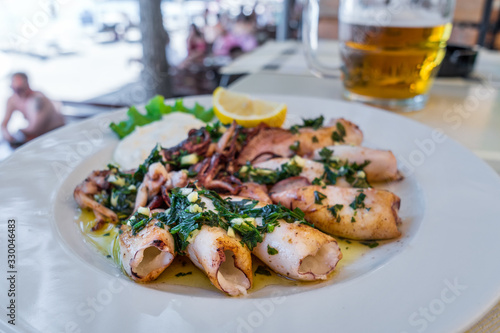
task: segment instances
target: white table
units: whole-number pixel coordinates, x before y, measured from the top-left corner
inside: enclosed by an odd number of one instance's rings
[[[416,112],[400,114],[442,131],[471,150],[500,173],[500,54],[493,51],[481,50],[476,66],[474,75],[478,80],[454,79],[437,79],[430,93],[429,101],[424,109]],[[300,95],[336,99],[342,99],[342,84],[340,79],[319,79],[309,73],[300,45],[296,42],[289,41],[284,43],[272,42],[241,58],[222,70],[224,75],[241,74],[249,74],[232,84],[228,89],[251,94],[263,94],[267,93]],[[467,332],[498,332],[500,328],[500,302],[481,320]],[[322,58],[330,60],[332,64],[340,62],[336,43],[325,43]]]

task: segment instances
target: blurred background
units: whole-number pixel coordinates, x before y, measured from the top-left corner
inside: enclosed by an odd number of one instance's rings
[[[11,80],[13,73],[22,72],[28,75],[31,89],[42,92],[49,98],[68,123],[125,106],[143,103],[156,94],[172,97],[211,93],[218,85],[228,85],[241,75],[223,76],[220,71],[238,58],[271,40],[301,39],[301,17],[304,0],[229,0],[207,1],[113,0],[0,0],[0,118],[4,119],[7,102],[12,95]],[[500,0],[457,0],[451,43],[463,45],[476,45],[491,49],[500,49]],[[337,39],[337,16],[338,0],[323,0],[318,31],[321,39]],[[19,112],[14,112],[7,126],[11,133],[27,126],[29,121]],[[3,138],[0,144],[0,160],[9,155],[16,145]]]

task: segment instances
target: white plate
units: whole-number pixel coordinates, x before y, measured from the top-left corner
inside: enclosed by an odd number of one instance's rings
[[[106,166],[118,141],[108,128],[109,122],[124,119],[124,111],[107,114],[58,130],[23,147],[1,165],[1,237],[5,240],[7,219],[16,218],[17,273],[16,288],[17,329],[32,332],[136,332],[163,330],[178,332],[278,332],[319,331],[364,332],[454,332],[466,329],[494,305],[500,294],[500,227],[497,210],[500,199],[500,179],[491,168],[453,140],[436,136],[432,129],[394,114],[357,104],[302,97],[268,95],[264,98],[287,103],[289,108],[289,122],[297,122],[300,116],[311,118],[323,114],[326,118],[342,116],[358,124],[364,132],[366,145],[393,150],[406,177],[403,182],[390,185],[390,189],[402,197],[403,236],[400,240],[378,247],[325,283],[301,287],[268,287],[243,298],[228,298],[219,293],[194,288],[136,284],[127,279],[113,264],[85,243],[74,220],[76,206],[72,198],[73,189],[90,171]],[[186,98],[187,103],[211,104],[210,96]],[[8,304],[7,293],[1,292],[1,307]],[[1,290],[8,290],[7,279],[1,278]],[[2,245],[1,253],[6,253],[6,245]],[[3,323],[5,331],[13,328]],[[7,270],[3,258],[0,266]]]

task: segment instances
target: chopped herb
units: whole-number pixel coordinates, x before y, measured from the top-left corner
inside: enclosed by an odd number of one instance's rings
[[[212,124],[207,124],[207,126],[205,127],[211,138],[212,142],[216,142],[219,140],[223,133],[221,129],[224,125],[219,121],[216,122]]]
[[[321,117],[310,119],[302,119],[303,123],[302,125],[294,125],[290,127],[290,133],[295,134],[299,133],[299,129],[309,127],[314,129],[315,130],[323,126],[324,118],[323,116],[319,116]],[[314,139],[313,137],[313,142],[315,142]]]
[[[320,150],[319,154],[322,159],[322,163],[323,161],[325,163],[330,162],[331,158],[333,155],[333,151],[325,147],[324,147]]]
[[[245,165],[241,167],[239,171],[235,175],[236,177],[245,182],[252,181],[260,184],[271,185],[276,183],[284,179],[297,176],[301,173],[303,168],[296,163],[295,159],[292,158],[289,162],[282,164],[278,170],[273,170],[261,168],[256,168],[249,162]]]
[[[315,204],[322,204],[322,201],[326,198],[328,197],[324,194],[320,192],[316,191],[314,191]]]
[[[260,275],[269,276],[273,275],[271,273],[265,266],[259,265],[256,270],[254,274],[255,275]]]
[[[138,212],[135,212],[127,221],[127,225],[131,226],[132,235],[135,235],[147,226],[154,218],[142,214]]]
[[[319,141],[317,137],[318,136],[313,136],[312,139],[313,144],[314,143],[318,143]]]
[[[312,185],[320,185],[320,186],[324,184],[323,180],[319,178],[316,177],[312,182]]]
[[[267,247],[267,253],[270,255],[275,255],[279,253],[277,249],[274,248],[269,245]]]
[[[247,135],[244,133],[239,133],[237,139],[238,142],[242,144],[247,140]]]
[[[111,255],[106,255],[107,258],[111,258]]]
[[[354,215],[351,219],[351,223],[352,223],[356,222],[356,218],[355,220]]]
[[[367,246],[370,248],[374,248],[378,246],[380,244],[376,241],[361,241],[360,244]]]
[[[367,188],[371,187],[366,178],[366,174],[362,171],[371,161],[366,161],[360,165],[355,162],[351,163],[347,160],[343,161],[338,158],[333,156],[333,151],[327,148],[323,148],[319,153],[322,162],[324,166],[324,172],[321,179],[325,179],[325,183],[329,185],[335,185],[339,177],[345,177],[346,181],[354,187],[359,188]]]
[[[339,122],[336,123],[336,129],[338,130],[333,131],[331,137],[332,141],[337,142],[344,142],[344,139],[346,135],[346,131],[344,126]]]
[[[311,119],[302,119],[303,121],[303,125],[299,127],[305,128],[303,127],[311,127],[315,130],[323,126],[324,118],[322,115],[320,117]]]
[[[290,127],[290,132],[293,134],[298,134],[299,132],[299,125],[294,125]]]
[[[193,170],[188,170],[187,175],[186,173],[187,177],[192,178],[197,176],[198,174],[198,172]]]
[[[341,216],[338,214],[343,207],[343,205],[339,204],[337,204],[329,208],[328,209],[336,220],[336,222],[340,222],[341,220]]]
[[[365,194],[361,192],[358,196],[356,196],[352,203],[349,206],[353,209],[355,210],[359,208],[366,208],[365,205],[364,200],[366,197],[366,195]]]
[[[110,233],[109,232],[102,235],[103,236],[110,236]]]
[[[296,140],[293,144],[289,146],[289,149],[297,153],[300,147],[300,141]]]
[[[174,275],[177,277],[181,277],[189,275],[190,275],[193,273],[191,271],[184,273],[185,272],[180,272]]]

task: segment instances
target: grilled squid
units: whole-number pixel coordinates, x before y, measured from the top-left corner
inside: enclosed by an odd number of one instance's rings
[[[109,170],[103,170],[101,171],[94,171],[80,184],[74,189],[74,198],[75,200],[81,208],[87,208],[93,210],[97,220],[97,230],[106,220],[114,223],[118,222],[118,218],[115,212],[94,200],[94,195],[99,193],[100,191],[108,189],[110,185],[106,179],[109,174]]]
[[[354,124],[342,118],[332,120],[332,126],[328,127],[322,127],[318,129],[306,128],[301,128],[295,133],[289,130],[278,128],[263,128],[249,140],[242,150],[237,160],[237,164],[244,165],[247,161],[254,162],[276,157],[290,157],[296,154],[307,157],[311,157],[316,149],[335,144],[347,144],[360,145],[363,139],[363,132]]]
[[[303,281],[309,281],[322,280],[326,279],[328,274],[332,272],[343,255],[336,240],[332,237],[316,229],[304,224],[296,223],[289,223],[283,220],[279,220],[279,225],[275,227],[273,232],[263,234],[263,241],[256,246],[251,252],[277,273],[290,278]],[[256,225],[262,225],[262,218],[256,218]],[[240,197],[232,197],[232,200],[238,201],[244,199]],[[266,204],[260,203],[255,207],[262,207]]]
[[[154,224],[157,222],[154,218],[146,227],[134,235],[130,227],[126,225],[121,226],[123,233],[119,236],[120,248],[120,257],[124,271],[134,280],[138,282],[148,282],[156,279],[172,262],[175,256],[174,240],[167,227],[162,228]]]
[[[299,208],[305,213],[305,219],[319,229],[330,234],[357,240],[376,240],[396,238],[401,235],[397,225],[401,222],[398,216],[400,204],[400,198],[394,194],[386,190],[344,188],[333,186],[307,186],[300,188],[296,188],[281,192],[271,194],[272,200],[292,209]]]
[[[187,247],[187,252],[188,256],[195,266],[202,270],[208,277],[215,287],[231,296],[246,295],[247,291],[252,286],[252,269],[251,254],[249,249],[241,244],[240,239],[229,236],[223,228],[203,225],[197,234],[194,235],[190,243]],[[215,208],[209,199],[202,197],[202,201],[206,204],[206,209],[215,210]]]
[[[402,176],[399,172],[397,166],[397,161],[394,155],[391,151],[371,149],[365,147],[346,145],[337,145],[326,147],[333,152],[332,156],[338,158],[343,161],[347,161],[350,163],[356,163],[359,165],[367,161],[371,162],[363,169],[369,182],[374,182],[400,180]],[[321,159],[321,156],[319,155],[320,149],[315,151],[313,158],[316,159]]]

